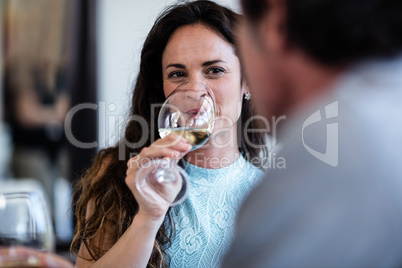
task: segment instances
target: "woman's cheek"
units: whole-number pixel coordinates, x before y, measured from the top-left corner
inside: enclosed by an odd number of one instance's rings
[[[170,95],[174,90],[175,89],[175,85],[168,81],[166,79],[163,83],[163,88],[165,96],[166,97]]]

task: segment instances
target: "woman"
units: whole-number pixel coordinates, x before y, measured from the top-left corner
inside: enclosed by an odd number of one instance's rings
[[[77,230],[72,246],[73,250],[78,250],[77,266],[133,267],[177,267],[218,266],[234,232],[233,226],[235,214],[241,201],[263,173],[245,159],[253,160],[257,158],[264,143],[262,134],[250,132],[245,137],[244,126],[253,127],[253,121],[246,122],[252,115],[249,101],[243,98],[248,95],[248,89],[243,79],[239,60],[234,47],[234,31],[238,18],[236,13],[209,1],[197,1],[170,7],[157,19],[146,40],[142,51],[140,69],[133,95],[131,115],[143,118],[147,124],[140,125],[139,120],[133,120],[127,125],[124,139],[116,146],[100,152],[94,163],[80,183],[80,195],[76,204]],[[156,125],[156,118],[152,118],[151,104],[160,104],[180,84],[187,81],[206,82],[215,95],[217,110],[217,121],[210,139],[204,146],[189,153],[191,147],[183,138],[180,142],[172,143],[179,136],[171,135],[153,142],[149,138],[144,146],[133,148],[145,132],[141,127]],[[135,186],[135,177],[139,160],[172,157],[180,158],[185,155],[183,165],[194,184],[186,201],[170,209],[168,204],[149,204],[138,193]],[[127,160],[134,154],[130,161],[119,160],[122,150]],[[149,128],[154,137],[158,137],[157,130]],[[241,145],[236,138],[240,137]]]

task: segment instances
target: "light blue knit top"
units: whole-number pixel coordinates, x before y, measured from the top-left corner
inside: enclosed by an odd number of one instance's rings
[[[184,168],[190,178],[191,183],[189,195],[186,201],[181,204],[174,207],[171,211],[172,219],[175,224],[175,231],[172,238],[172,245],[166,251],[170,258],[170,267],[187,267],[191,268],[202,267],[219,267],[220,263],[234,236],[235,230],[235,218],[241,203],[250,191],[262,177],[263,172],[245,160],[244,156],[240,156],[235,162],[226,167],[218,169],[206,169],[195,166],[186,162]]]

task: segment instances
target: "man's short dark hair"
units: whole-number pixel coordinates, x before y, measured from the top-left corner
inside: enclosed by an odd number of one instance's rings
[[[300,47],[311,56],[323,63],[331,65],[349,63],[368,58],[377,57],[390,57],[402,52],[402,0],[284,0],[287,8],[287,21],[285,27],[286,34],[291,45]],[[257,24],[267,13],[270,7],[268,0],[241,0],[244,12],[246,16],[252,24]]]

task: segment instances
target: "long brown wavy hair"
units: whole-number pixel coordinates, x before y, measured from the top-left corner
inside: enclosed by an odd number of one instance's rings
[[[150,145],[158,135],[156,128],[151,126],[157,126],[156,117],[151,105],[163,103],[165,99],[162,80],[162,55],[172,33],[181,26],[197,24],[202,24],[213,30],[229,43],[235,44],[235,29],[239,19],[238,14],[213,2],[202,0],[203,1],[186,2],[171,6],[164,10],[156,21],[146,39],[141,54],[140,70],[136,82],[132,99],[131,118],[126,127],[124,136],[116,146],[100,151],[96,157],[93,165],[78,183],[75,192],[76,201],[73,205],[77,221],[76,229],[71,248],[76,255],[81,244],[85,246],[93,260],[98,260],[109,249],[102,247],[106,234],[111,237],[114,243],[118,240],[130,225],[138,210],[138,205],[132,193],[125,183],[127,161],[131,156],[140,152],[142,148]],[[164,258],[165,252],[171,243],[173,224],[168,210],[164,223],[158,231],[148,267],[169,267]],[[249,160],[258,158],[262,151],[266,154],[266,149],[253,146],[247,141],[243,131],[238,130],[239,150]],[[242,130],[249,119],[253,114],[250,102],[244,100],[238,128]],[[247,134],[248,141],[255,145],[264,145],[264,136],[260,133],[251,132]],[[86,210],[90,201],[94,203],[94,213],[86,218]],[[136,146],[144,137],[144,133],[149,133],[146,142]],[[100,173],[100,168],[106,165],[106,169]],[[247,127],[255,127],[253,121]],[[145,125],[149,129],[143,129]]]

